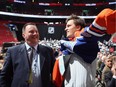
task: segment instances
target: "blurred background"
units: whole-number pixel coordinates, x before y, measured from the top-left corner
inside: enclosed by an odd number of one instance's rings
[[[105,8],[107,8],[116,9],[116,2],[113,0],[0,0],[0,39],[0,46],[1,46],[3,42],[16,41],[22,41],[23,39],[21,34],[22,28],[23,25],[27,22],[33,22],[37,23],[39,31],[40,31],[40,40],[43,40],[44,38],[49,39],[56,39],[60,40],[63,37],[65,37],[65,31],[64,33],[65,24],[65,20],[69,15],[74,14],[75,14],[85,19],[88,27],[93,21],[98,13]]]

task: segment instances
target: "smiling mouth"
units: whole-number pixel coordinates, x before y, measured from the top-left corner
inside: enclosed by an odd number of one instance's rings
[[[65,32],[68,33],[70,31]]]
[[[37,36],[33,36],[33,38],[37,38]]]

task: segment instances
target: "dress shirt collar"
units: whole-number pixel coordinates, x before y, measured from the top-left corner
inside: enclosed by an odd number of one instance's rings
[[[30,50],[28,49],[32,47],[30,46],[29,46],[25,41],[26,50]],[[34,49],[37,50],[38,44],[34,46]]]

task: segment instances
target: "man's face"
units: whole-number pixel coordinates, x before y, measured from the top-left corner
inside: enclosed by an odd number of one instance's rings
[[[78,27],[75,25],[73,20],[69,20],[66,25],[66,28],[65,29],[67,38],[73,38],[74,36],[74,34]]]
[[[27,25],[24,32],[23,31],[23,36],[25,40],[29,45],[33,46],[37,44],[39,40],[39,33],[37,27],[33,25]]]

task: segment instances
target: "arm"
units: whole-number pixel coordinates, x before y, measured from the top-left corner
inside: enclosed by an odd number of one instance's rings
[[[97,42],[98,41],[94,38],[90,38],[80,37],[75,40],[77,41],[64,41],[60,43],[63,45],[68,49],[72,51],[81,57],[84,61],[88,63],[92,63],[96,57],[97,55],[97,53],[99,50]]]
[[[102,10],[97,16],[91,25],[87,28],[85,32],[82,33],[83,36],[88,37],[88,33],[90,37],[91,34],[92,36],[101,37],[105,35],[107,33],[108,34],[112,34],[116,32],[115,26],[114,26],[116,23],[115,19],[116,11],[116,10],[113,10],[109,8],[105,8],[107,9]]]
[[[5,60],[2,71],[1,70],[0,77],[0,86],[3,87],[11,87],[12,78],[13,74],[12,67],[12,63],[10,50],[8,50],[6,54]]]
[[[51,65],[52,69],[51,67],[51,74],[53,71],[53,69],[55,61],[55,57],[53,51],[53,49],[51,47],[49,51],[50,52],[51,60]]]
[[[116,21],[115,23],[115,19],[116,11],[111,9],[105,9],[103,10],[98,14],[96,19],[94,21],[90,26],[85,28],[84,32],[81,33],[82,39],[81,37],[76,39],[77,40],[73,42],[67,41],[61,41],[61,45],[62,44],[70,50],[81,56],[85,55],[86,56],[82,57],[84,60],[85,61],[89,63],[90,63],[96,58],[97,54],[96,54],[98,51],[98,47],[94,47],[97,46],[97,41],[101,39],[102,39],[103,36],[107,34],[111,34],[115,33],[115,27],[112,25],[115,25]],[[93,52],[92,48],[95,49],[95,52]],[[90,41],[86,41],[88,40],[90,39]],[[90,55],[93,54],[92,56]],[[86,52],[88,53],[85,53]]]
[[[55,87],[52,81],[52,77],[53,69],[55,61],[55,58],[53,53],[53,49],[51,47],[47,47],[47,52],[49,53],[47,53],[50,59],[49,58],[50,68],[50,84],[51,82],[50,87]],[[45,72],[46,72],[46,71],[45,70]]]

